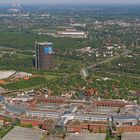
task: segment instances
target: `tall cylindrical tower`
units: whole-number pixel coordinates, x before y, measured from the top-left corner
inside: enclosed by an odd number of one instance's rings
[[[35,53],[36,51],[35,65],[37,69],[51,69],[53,66],[53,43],[51,42],[35,42]]]

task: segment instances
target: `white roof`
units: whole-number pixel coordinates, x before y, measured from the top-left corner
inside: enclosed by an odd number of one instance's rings
[[[54,43],[50,42],[38,42],[38,45],[52,45]]]
[[[0,80],[5,79],[6,79],[16,73],[16,71],[11,71],[13,70],[9,71],[0,71]]]
[[[85,32],[58,32],[59,34],[68,35],[85,35]]]

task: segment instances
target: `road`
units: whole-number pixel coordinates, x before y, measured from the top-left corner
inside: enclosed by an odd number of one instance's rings
[[[98,65],[106,63],[111,61],[115,59],[120,57],[120,55],[116,55],[116,56],[109,58],[100,62],[95,63],[92,65],[85,68],[90,69],[96,67]]]
[[[111,61],[117,58],[118,58],[123,55],[126,55],[132,52],[133,51],[126,50],[124,53],[116,55],[116,56],[106,59],[100,62],[95,63],[85,68],[90,69],[97,66],[98,65],[106,63]]]
[[[117,58],[118,58],[123,55],[126,55],[132,52],[133,51],[128,50],[127,49],[124,53],[116,55],[116,56],[106,59],[100,62],[98,62],[86,67],[86,69],[90,69],[94,68],[98,65],[106,63],[111,61]],[[118,77],[123,76],[125,76],[129,78],[131,78],[140,79],[140,76],[131,74],[132,73],[130,73],[116,72],[104,72],[112,75],[120,76]]]
[[[114,72],[105,72],[105,73],[118,76],[119,77],[124,77],[122,76],[126,77],[125,76],[129,78],[140,79],[140,76],[138,75],[133,75],[130,73],[122,73],[124,72],[120,73],[121,72],[117,73],[119,72],[112,73]]]

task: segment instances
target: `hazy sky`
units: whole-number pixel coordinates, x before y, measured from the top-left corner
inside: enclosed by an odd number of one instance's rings
[[[30,3],[34,4],[41,3],[140,3],[140,0],[20,0],[22,4],[23,3]],[[13,3],[13,1],[19,1],[17,0],[0,0],[0,4],[5,3]]]

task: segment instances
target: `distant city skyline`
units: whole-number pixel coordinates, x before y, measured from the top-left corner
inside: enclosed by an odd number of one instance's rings
[[[66,3],[88,3],[86,4],[91,3],[98,3],[102,4],[103,2],[103,4],[108,3],[106,4],[111,3],[124,3],[128,4],[129,3],[134,4],[132,3],[136,4],[134,3],[140,3],[140,0],[132,0],[134,1],[130,0],[38,0],[40,1],[36,0],[19,0],[20,2],[24,4],[35,4],[48,3],[52,4],[59,3],[65,4]],[[13,2],[17,2],[18,0],[0,0],[0,4],[12,4]]]

